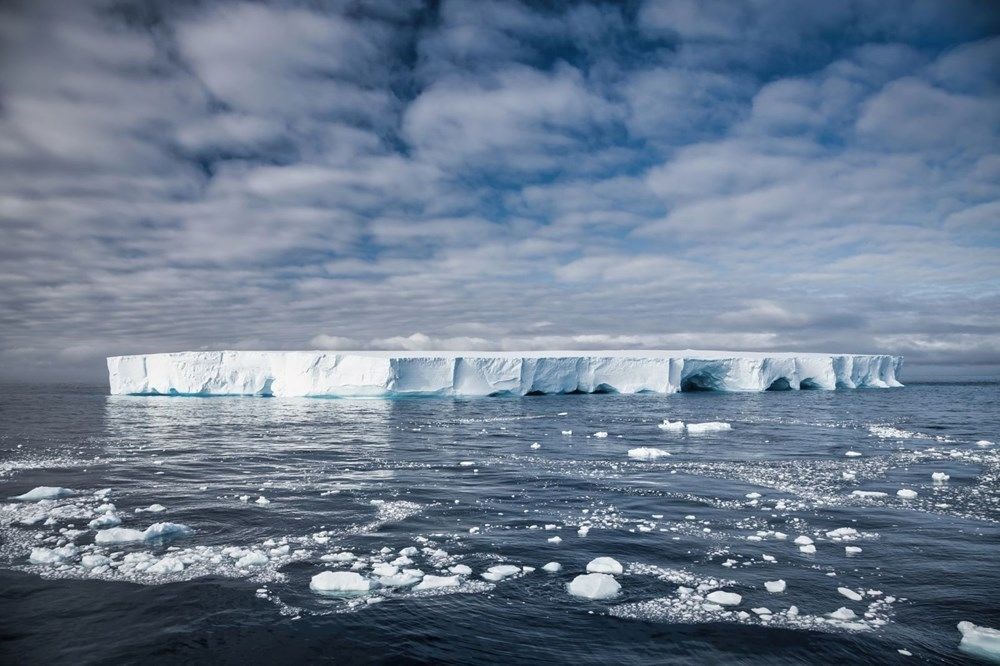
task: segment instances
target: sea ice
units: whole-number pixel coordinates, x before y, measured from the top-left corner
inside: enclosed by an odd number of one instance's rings
[[[531,444],[530,448],[538,450],[537,449],[541,448],[541,445],[537,442],[535,442]]]
[[[258,550],[253,550],[238,559],[235,565],[240,568],[244,568],[257,567],[266,565],[269,561],[268,557],[265,554]]]
[[[449,568],[449,571],[454,574],[463,575],[471,575],[472,571],[471,567],[463,564],[458,564]]]
[[[859,452],[851,450],[850,450],[845,453],[846,458],[847,457],[859,457],[863,455]]]
[[[859,538],[860,535],[856,529],[849,527],[842,527],[826,532],[826,536],[831,539],[836,540],[847,541]]]
[[[862,548],[855,546],[845,546],[845,553],[849,555],[857,554],[862,552]]]
[[[490,567],[482,575],[483,578],[494,582],[498,582],[504,579],[521,573],[522,571],[520,567],[513,565],[495,565]]]
[[[387,577],[392,576],[399,572],[396,566],[383,562],[379,562],[372,566],[372,570],[374,574],[380,577]]]
[[[166,511],[166,507],[161,504],[155,503],[145,508],[139,508],[135,509],[135,513],[152,512],[161,512]]]
[[[562,566],[560,563],[554,561],[546,564],[542,567],[543,570],[550,573],[556,573],[562,570]]]
[[[635,459],[644,460],[654,460],[660,457],[672,455],[668,452],[657,448],[640,447],[638,448],[630,449],[628,452],[628,456]]]
[[[555,544],[558,544],[562,542],[562,541],[561,537],[557,536],[553,536],[553,537],[547,539],[547,542]]]
[[[864,498],[876,498],[887,497],[887,493],[879,491],[872,491],[854,490],[851,494],[857,497]]]
[[[126,543],[143,541],[145,538],[145,533],[136,529],[117,527],[98,531],[95,536],[95,542],[98,544],[109,544]]]
[[[623,574],[623,567],[618,561],[610,557],[599,557],[590,561],[585,569],[591,573]]]
[[[860,601],[864,598],[855,591],[849,588],[843,587],[838,587],[837,590],[841,595],[846,597],[854,601]]]
[[[912,499],[916,498],[919,494],[915,491],[910,489],[899,489],[896,494],[903,499]]]
[[[310,584],[310,589],[317,593],[338,594],[346,594],[367,592],[374,588],[375,583],[355,572],[333,571],[324,571],[312,577]]]
[[[775,581],[768,581],[764,584],[767,591],[773,593],[777,593],[784,592],[786,588],[786,582],[782,579]]]
[[[61,487],[39,486],[21,495],[15,497],[12,499],[29,502],[39,501],[49,499],[57,499],[74,494],[73,490]]]
[[[185,567],[184,563],[178,559],[174,557],[167,556],[162,558],[144,570],[148,573],[159,575],[183,571]]]
[[[842,607],[835,611],[828,614],[831,618],[838,620],[844,621],[848,621],[853,619],[857,616],[852,610],[845,607]]]
[[[813,544],[813,540],[809,537],[804,535],[800,535],[795,539],[793,543],[800,546]]]
[[[739,605],[742,600],[742,596],[736,593],[728,592],[720,590],[716,590],[708,594],[706,598],[709,602],[723,606]]]
[[[593,434],[593,437],[598,438],[607,438],[609,434],[605,431],[598,431]]]
[[[459,575],[447,576],[425,575],[422,579],[420,583],[413,589],[418,590],[423,590],[443,588],[456,587],[460,585],[460,579]]]
[[[724,422],[705,422],[703,423],[688,423],[686,427],[689,434],[699,434],[731,430],[731,424]]]
[[[657,427],[663,430],[670,431],[680,431],[685,429],[685,422],[680,420],[676,421],[671,421],[668,419],[664,419],[662,423],[657,424]]]
[[[418,583],[422,578],[404,573],[398,573],[393,575],[381,577],[379,580],[380,585],[387,588],[394,588],[409,587]]]
[[[29,561],[34,564],[54,564],[62,562],[64,558],[53,549],[42,547],[33,547],[30,552]]]
[[[89,522],[88,525],[91,529],[96,529],[120,526],[121,519],[117,516],[109,512],[97,517]]]
[[[607,599],[617,595],[621,588],[620,584],[610,575],[603,573],[590,573],[576,576],[568,586],[568,591],[570,595],[593,600]]]
[[[168,522],[161,522],[150,525],[144,532],[144,540],[162,539],[189,534],[194,530],[183,524]]]
[[[982,626],[978,626],[968,621],[963,621],[958,623],[957,627],[962,635],[960,643],[961,648],[996,661],[1000,661],[1000,630]]]
[[[110,558],[103,555],[95,554],[86,554],[81,559],[81,565],[87,569],[91,569],[109,564],[111,562]]]
[[[949,475],[943,472],[933,472],[932,475],[932,480],[937,483],[942,483],[947,481],[951,478]]]
[[[815,545],[811,544],[802,545],[798,548],[802,553],[809,554],[816,554],[816,549]]]

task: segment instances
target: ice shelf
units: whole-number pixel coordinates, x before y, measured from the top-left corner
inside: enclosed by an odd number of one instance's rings
[[[241,395],[287,397],[382,397],[412,395],[449,396],[522,395],[577,392],[658,393],[697,390],[736,391],[899,387],[897,377],[903,358],[886,355],[702,351],[618,350],[606,351],[482,352],[201,351],[108,357],[110,393],[138,395]]]

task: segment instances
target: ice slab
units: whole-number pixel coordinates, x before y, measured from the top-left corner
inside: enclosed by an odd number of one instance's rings
[[[576,576],[568,586],[568,591],[571,595],[583,598],[595,600],[612,598],[617,595],[621,588],[620,584],[609,574],[601,573],[590,573]]]
[[[1000,662],[1000,630],[974,624],[968,621],[962,621],[956,626],[962,635],[960,643],[960,648],[968,652],[991,660]]]
[[[383,397],[399,395],[475,395],[591,392],[670,393],[685,390],[752,391],[783,389],[881,388],[901,386],[897,377],[903,358],[885,355],[734,352],[717,351],[615,350],[611,351],[474,352],[199,351],[108,357],[110,393],[140,395],[244,395],[294,397]]]

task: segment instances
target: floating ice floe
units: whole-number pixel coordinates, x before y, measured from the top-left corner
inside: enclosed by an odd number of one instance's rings
[[[640,447],[638,448],[630,449],[627,455],[631,458],[642,460],[654,460],[660,457],[668,456],[672,455],[668,452],[658,448]]]
[[[611,575],[604,573],[589,573],[576,576],[568,586],[568,591],[570,595],[593,600],[598,600],[612,598],[619,593],[621,586]]]
[[[160,559],[156,562],[145,569],[146,573],[161,575],[183,571],[185,567],[184,563],[180,560],[174,557],[167,556]]]
[[[598,431],[593,434],[593,437],[598,438],[607,438],[609,434],[605,431]]]
[[[532,449],[537,449],[541,448],[541,445],[537,442],[535,442],[530,445],[531,450]]]
[[[807,554],[816,554],[816,549],[815,545],[811,544],[801,545],[799,548],[800,552]]]
[[[587,565],[586,570],[591,573],[623,574],[623,567],[618,561],[610,557],[599,557],[590,561]]]
[[[399,588],[410,587],[417,584],[421,581],[421,577],[402,572],[389,576],[381,577],[378,582],[382,587],[391,588]]]
[[[724,590],[717,590],[707,594],[706,599],[710,602],[722,606],[730,606],[739,605],[742,601],[742,596],[736,593],[723,591]]]
[[[269,561],[268,557],[262,552],[258,550],[253,550],[236,560],[236,566],[240,568],[246,568],[265,566]]]
[[[542,567],[543,570],[550,573],[556,573],[562,570],[562,565],[558,562],[553,561],[546,564]]]
[[[975,442],[977,446],[985,447],[992,446],[993,442],[988,440],[982,439]]]
[[[899,489],[896,494],[899,497],[903,499],[914,499],[919,495],[916,491],[909,489]]]
[[[849,527],[842,527],[826,532],[827,537],[833,540],[844,541],[848,541],[856,539],[860,537],[859,533],[856,529]]]
[[[860,601],[864,598],[860,594],[853,590],[849,588],[843,587],[838,587],[837,590],[841,595],[846,597],[854,601]]]
[[[550,538],[549,539],[548,537],[547,542],[555,544],[558,544],[562,542],[562,540],[559,536],[555,536]]]
[[[668,431],[680,431],[685,429],[685,422],[681,420],[675,421],[670,421],[669,419],[665,419],[660,423],[656,426],[660,429]]]
[[[862,548],[855,546],[845,546],[845,554],[850,555],[858,554],[862,552]]]
[[[161,504],[155,503],[145,508],[139,508],[135,509],[135,513],[137,514],[145,512],[154,512],[154,513],[166,511],[166,507]]]
[[[957,627],[961,634],[960,648],[971,653],[988,658],[994,661],[1000,661],[1000,630],[974,624],[968,621],[963,621],[958,623]]]
[[[61,487],[39,486],[23,494],[12,498],[20,501],[31,502],[52,499],[57,499],[74,494],[73,490]]]
[[[376,583],[355,572],[333,571],[324,571],[312,577],[310,584],[310,589],[320,594],[355,594],[367,592],[375,588]]]
[[[272,502],[262,495],[255,500],[255,503],[262,506],[267,505],[268,505]]]
[[[887,493],[879,491],[872,491],[854,490],[851,494],[856,497],[863,498],[879,498],[886,497],[889,495]]]
[[[700,434],[714,432],[726,431],[731,430],[731,424],[724,422],[705,422],[701,423],[688,423],[686,427],[688,434]]]
[[[115,527],[121,524],[121,520],[118,516],[108,512],[88,522],[88,527],[95,530],[104,528]]]
[[[935,472],[931,475],[933,481],[937,483],[942,483],[947,481],[951,478],[949,475],[943,472]]]
[[[570,430],[562,430],[561,433],[563,435],[572,435],[574,431]]]
[[[849,609],[845,607],[842,607],[837,610],[828,614],[832,618],[838,620],[844,621],[848,621],[853,620],[856,616],[853,610]]]
[[[764,583],[765,587],[768,592],[775,593],[780,593],[785,591],[786,587],[786,582],[782,579],[775,581],[768,581]]]
[[[488,568],[481,576],[485,579],[494,582],[498,582],[506,578],[522,573],[522,569],[520,567],[513,565],[495,565]]]
[[[800,546],[813,544],[813,540],[809,537],[804,535],[800,535],[795,539],[793,543]]]
[[[457,587],[461,584],[460,576],[456,575],[448,576],[427,575],[422,578],[421,582],[413,588],[419,591],[424,590]]]
[[[859,452],[851,450],[850,450],[843,454],[847,457],[860,457],[863,455]]]
[[[472,571],[471,567],[463,564],[458,564],[449,568],[449,571],[454,574],[461,575],[471,575]]]
[[[193,532],[190,528],[182,524],[165,522],[152,524],[144,531],[129,528],[115,527],[98,531],[95,536],[95,543],[102,544],[129,543],[162,539],[175,536],[182,536]]]

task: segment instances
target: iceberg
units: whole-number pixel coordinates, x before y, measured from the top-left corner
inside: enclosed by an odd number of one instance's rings
[[[479,352],[199,351],[108,357],[110,392],[114,395],[175,395],[198,396],[232,395],[278,397],[347,397],[528,395],[558,393],[672,393],[680,391],[746,391],[899,387],[900,356],[803,353],[772,353],[709,351],[612,351]]]

